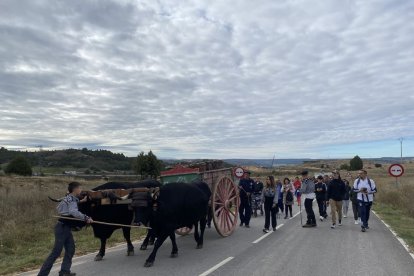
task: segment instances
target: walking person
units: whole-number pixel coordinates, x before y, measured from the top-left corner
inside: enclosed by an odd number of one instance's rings
[[[357,199],[358,192],[354,191],[354,189],[351,189],[350,194],[350,199],[352,204],[352,208],[355,222],[354,222],[356,225],[359,224],[360,219],[358,201],[358,197]]]
[[[364,232],[369,228],[369,224],[368,224],[371,206],[374,199],[374,195],[377,191],[375,182],[367,176],[367,170],[360,170],[358,174],[358,178],[354,182],[353,190],[358,193],[357,196],[359,209],[359,213],[361,218],[361,231]]]
[[[330,182],[327,187],[327,196],[331,210],[332,222],[331,228],[334,229],[336,226],[336,220],[338,215],[338,225],[341,226],[342,224],[342,201],[344,197],[345,191],[345,185],[341,179],[339,172],[335,170],[331,173],[333,178]]]
[[[288,211],[291,219],[293,217],[292,214],[292,206],[294,203],[293,191],[293,187],[288,177],[283,180],[283,202],[285,211],[285,215],[284,219],[287,219],[288,217]]]
[[[317,176],[317,182],[315,185],[315,193],[319,211],[320,216],[320,220],[322,221],[327,218],[327,214],[326,210],[327,208],[326,203],[326,199],[327,185],[323,182],[323,178],[324,179],[322,175]]]
[[[52,251],[42,266],[37,276],[42,276],[49,275],[55,261],[60,256],[64,247],[65,252],[60,271],[58,276],[75,276],[76,273],[71,272],[72,259],[75,252],[75,244],[72,233],[72,228],[85,224],[82,222],[60,218],[54,228],[55,242]],[[82,190],[79,182],[71,182],[68,186],[68,190],[69,194],[63,198],[63,200],[58,204],[57,209],[59,216],[63,216],[80,219],[89,224],[94,222],[91,218],[81,213],[78,209],[79,195],[81,194]]]
[[[278,199],[278,194],[276,184],[273,176],[268,176],[262,193],[262,200],[264,203],[265,219],[265,223],[263,231],[265,233],[269,233],[270,221],[271,220],[273,231],[277,231],[276,230],[277,221],[276,216],[278,212],[278,205],[277,207]]]
[[[297,199],[297,205],[300,206],[301,204],[301,195],[300,190],[301,186],[301,182],[299,178],[300,177],[295,177],[295,180],[293,184],[295,190],[295,194]]]
[[[343,181],[345,185],[345,192],[343,200],[343,217],[346,218],[347,218],[349,206],[350,196],[350,192],[352,191],[352,187],[350,185],[349,181],[345,179]]]
[[[282,215],[284,211],[283,196],[283,186],[282,182],[278,179],[276,181],[277,196],[278,200],[277,199],[278,212],[279,214],[279,209]]]
[[[240,195],[240,207],[239,205],[240,226],[246,225],[245,226],[246,228],[250,228],[249,224],[251,216],[252,211],[251,204],[251,195],[253,192],[254,182],[250,177],[251,172],[247,171],[242,178],[239,183]]]
[[[317,227],[315,215],[312,207],[313,201],[316,197],[315,192],[315,185],[312,179],[309,178],[309,174],[308,171],[304,171],[300,174],[302,175],[301,192],[302,196],[304,199],[304,204],[307,215],[307,221],[305,225],[303,225],[304,228]]]

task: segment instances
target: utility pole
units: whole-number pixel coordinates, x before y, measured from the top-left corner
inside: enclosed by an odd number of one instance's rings
[[[404,138],[402,137],[399,139],[400,143],[401,154],[400,157],[401,155],[400,159],[401,157],[400,162],[401,166],[403,162],[403,142]]]

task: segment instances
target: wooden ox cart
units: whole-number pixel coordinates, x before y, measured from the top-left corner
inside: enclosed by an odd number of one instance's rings
[[[178,166],[170,170],[162,172],[161,177],[161,183],[165,185],[171,182],[184,182],[189,183],[195,180],[201,180],[207,183],[212,193],[210,204],[212,217],[216,230],[221,236],[226,237],[232,234],[236,228],[238,220],[239,196],[239,190],[237,185],[234,181],[233,168],[215,169],[212,170],[203,166],[195,168],[187,168],[180,166]],[[181,228],[175,232],[181,235],[187,234],[192,230],[188,228]]]

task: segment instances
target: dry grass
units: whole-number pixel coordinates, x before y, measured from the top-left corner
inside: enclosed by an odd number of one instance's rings
[[[68,182],[72,179],[64,178],[50,178],[46,177],[42,178],[28,177],[0,177],[0,275],[21,271],[40,266],[52,248],[54,239],[53,228],[56,220],[51,217],[56,214],[55,209],[56,203],[50,201],[47,197],[49,195],[56,198],[60,197],[65,194]],[[75,239],[77,243],[77,254],[81,254],[95,251],[99,249],[99,241],[93,237],[92,229],[88,229],[75,233]],[[123,242],[122,231],[116,231],[110,241],[109,246],[119,242]],[[89,189],[101,183],[100,181],[81,181],[83,185],[84,189]],[[133,230],[132,233],[133,239],[137,239],[141,237],[143,232]]]

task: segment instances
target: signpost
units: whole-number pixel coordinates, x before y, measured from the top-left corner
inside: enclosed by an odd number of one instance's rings
[[[245,172],[243,168],[242,167],[238,167],[234,169],[234,174],[237,178],[241,179],[243,176]]]
[[[400,164],[393,164],[389,167],[388,171],[390,175],[391,176],[396,178],[396,184],[398,187],[398,178],[402,176],[404,173],[404,167]]]

